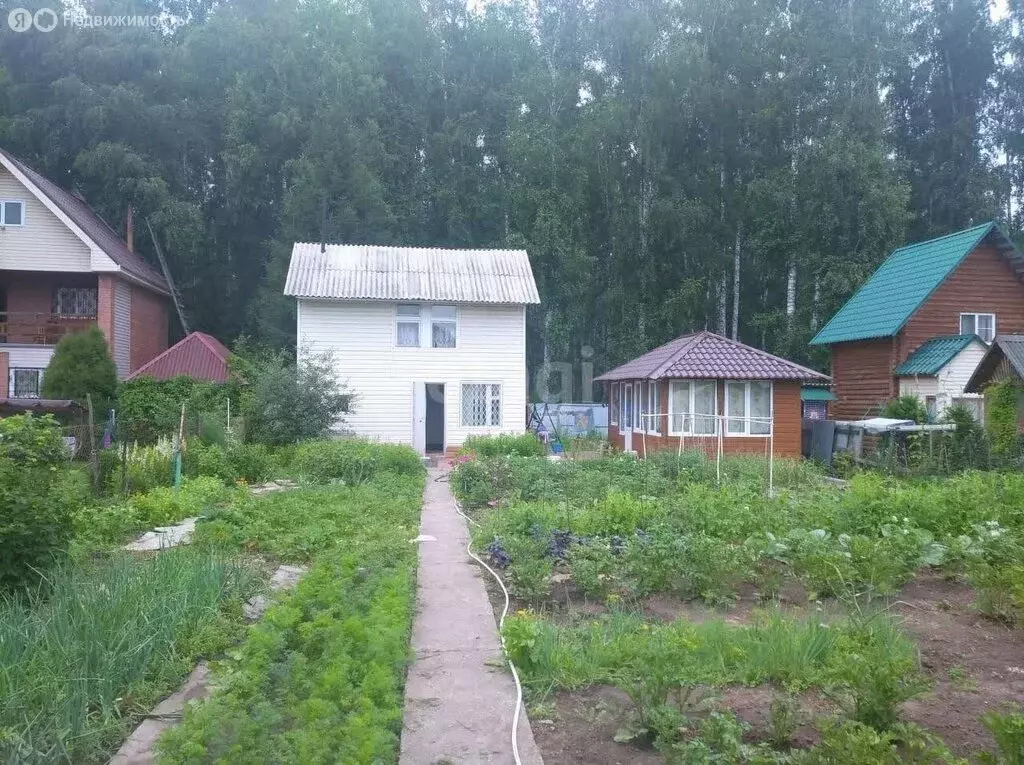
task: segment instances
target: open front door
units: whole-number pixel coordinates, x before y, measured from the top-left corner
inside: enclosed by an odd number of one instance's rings
[[[425,434],[426,416],[426,386],[424,382],[413,382],[413,448],[420,454],[426,454],[426,438]]]

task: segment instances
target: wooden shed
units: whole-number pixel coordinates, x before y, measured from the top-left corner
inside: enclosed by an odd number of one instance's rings
[[[799,457],[801,452],[801,386],[806,383],[829,383],[826,375],[714,333],[705,331],[682,336],[596,378],[604,384],[610,408],[609,440],[617,449],[645,454],[658,449],[715,449],[727,454],[768,454],[785,457]]]

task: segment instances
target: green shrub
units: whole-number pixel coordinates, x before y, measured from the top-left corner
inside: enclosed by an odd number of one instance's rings
[[[467,452],[473,452],[482,457],[493,457],[514,455],[523,457],[544,456],[547,450],[544,444],[531,432],[520,434],[503,434],[483,436],[471,436],[466,439],[463,445],[463,450]]]
[[[991,384],[985,388],[984,394],[985,402],[985,425],[990,441],[993,454],[1003,458],[1014,458],[1020,455],[1020,437],[1018,433],[1018,403],[1021,393],[1021,387],[1010,378]]]
[[[61,435],[60,426],[52,415],[37,416],[29,413],[0,419],[0,458],[5,457],[17,464],[30,467],[59,465],[69,462],[70,453]]]
[[[98,326],[93,325],[86,329],[66,335],[57,344],[43,378],[41,394],[46,399],[70,399],[85,404],[87,394],[91,394],[97,418],[102,418],[104,410],[113,403],[117,388],[117,369],[109,354],[106,339]]]
[[[71,514],[84,503],[88,495],[88,485],[78,471],[54,467],[21,465],[7,457],[0,457],[0,589],[37,578],[41,571],[67,554],[73,531]]]
[[[905,420],[911,420],[919,424],[928,422],[928,414],[924,404],[920,398],[912,394],[906,394],[891,400],[884,406],[881,412],[881,416],[894,419]]]
[[[407,475],[418,475],[424,472],[423,461],[416,452],[407,446],[372,442],[360,439],[335,439],[304,442],[295,449],[294,469],[303,478],[315,483],[339,482],[347,484],[363,483],[379,473],[388,472]]]
[[[117,417],[119,437],[130,442],[136,442],[146,445],[155,443],[159,438],[171,436],[179,431],[183,404],[186,412],[186,426],[199,425],[203,440],[223,442],[226,422],[228,401],[237,413],[241,386],[237,380],[225,383],[197,380],[185,375],[159,381],[147,375],[120,382],[117,394]]]
[[[796,754],[793,761],[797,765],[853,765],[861,763],[877,765],[904,765],[909,762],[918,765],[967,765],[967,760],[954,757],[942,741],[933,735],[914,725],[901,724],[888,731],[881,732],[855,721],[830,721],[824,724],[821,742],[808,751]]]
[[[272,477],[274,466],[273,456],[269,448],[263,444],[255,443],[231,443],[227,449],[227,459],[231,474],[234,476],[234,480],[243,480],[250,483],[259,483],[267,480]]]
[[[245,421],[246,440],[276,446],[296,443],[303,440],[323,437],[333,428],[343,425],[342,415],[350,410],[354,398],[339,385],[332,357],[328,354],[305,354],[300,364],[290,365],[282,354],[267,354],[257,360],[245,364],[242,373],[249,384],[244,390],[241,399],[241,412]]]

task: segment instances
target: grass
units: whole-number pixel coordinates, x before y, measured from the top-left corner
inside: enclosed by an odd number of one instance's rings
[[[416,547],[408,541],[415,536],[423,486],[422,468],[414,475],[379,474],[356,486],[303,489],[247,502],[198,526],[197,542],[223,549],[258,550],[282,559],[313,562],[294,592],[272,606],[231,659],[217,669],[218,689],[209,700],[188,709],[184,723],[167,734],[161,743],[161,763],[365,762],[396,763],[402,716],[402,694],[414,602]]]
[[[242,597],[255,585],[251,573],[214,555],[184,550],[168,552],[141,562],[123,554],[97,564],[68,563],[51,570],[40,587],[0,600],[0,755],[7,762],[103,762],[134,723],[188,674],[196,658],[224,649],[240,632]]]

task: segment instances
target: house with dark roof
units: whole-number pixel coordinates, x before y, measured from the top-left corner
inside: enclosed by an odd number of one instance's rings
[[[191,333],[174,345],[130,374],[127,379],[149,376],[157,380],[166,380],[182,376],[190,377],[197,380],[221,383],[228,381],[231,376],[229,362],[231,351],[214,337],[208,334],[196,331]]]
[[[810,342],[829,347],[835,400],[831,405],[831,417],[842,420],[857,420],[877,414],[884,403],[901,394],[915,394],[939,415],[948,404],[959,403],[974,407],[980,418],[982,402],[977,395],[965,392],[966,383],[997,333],[1024,332],[1024,257],[995,223],[990,222],[928,241],[908,245],[894,250],[870,277]]]
[[[704,451],[721,449],[722,453],[747,453],[799,457],[801,453],[801,390],[804,384],[828,384],[828,376],[739,342],[705,331],[682,336],[595,378],[595,382],[604,383],[609,407],[609,440],[616,448],[645,456],[649,450],[698,448]]]
[[[0,380],[7,380],[7,398],[36,398],[56,343],[66,334],[94,324],[103,331],[120,377],[125,377],[167,349],[169,289],[164,276],[133,250],[132,242],[124,240],[78,196],[67,191],[0,148]]]

